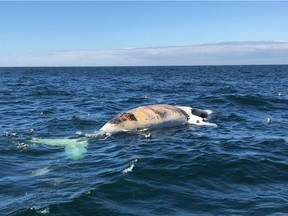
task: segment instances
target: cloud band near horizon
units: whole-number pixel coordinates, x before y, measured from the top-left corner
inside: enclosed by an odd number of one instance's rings
[[[232,42],[212,44],[194,45],[183,46],[163,47],[135,48],[112,49],[106,50],[82,50],[60,51],[52,53],[28,54],[21,54],[0,56],[0,66],[4,67],[9,66],[145,66],[200,65],[244,65],[267,64],[288,64],[288,42],[281,42],[273,41],[271,42]]]

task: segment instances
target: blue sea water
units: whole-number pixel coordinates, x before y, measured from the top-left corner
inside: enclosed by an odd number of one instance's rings
[[[0,215],[150,215],[286,215],[288,211],[288,140],[287,136],[288,110],[288,66],[284,65],[258,66],[143,67],[94,67],[28,68],[0,68]],[[140,134],[118,134],[103,139],[92,137],[88,138],[87,152],[78,160],[68,157],[63,147],[31,143],[33,137],[50,139],[67,137],[78,138],[85,134],[93,134],[105,123],[120,112],[139,106],[160,103],[190,106],[214,111],[209,120],[219,127],[195,126],[191,125],[150,132],[151,136],[146,137]]]

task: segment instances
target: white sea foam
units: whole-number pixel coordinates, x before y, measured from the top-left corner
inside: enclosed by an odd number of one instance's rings
[[[47,167],[43,167],[45,168],[40,168],[33,171],[32,172],[32,176],[41,176],[46,174],[51,170]]]
[[[41,209],[37,210],[37,213],[40,214],[49,214],[50,212],[50,211],[49,207],[48,207]]]
[[[128,172],[132,172],[134,167],[135,167],[135,165],[138,160],[139,159],[134,159],[131,163],[129,167],[123,170],[123,174],[127,174]]]

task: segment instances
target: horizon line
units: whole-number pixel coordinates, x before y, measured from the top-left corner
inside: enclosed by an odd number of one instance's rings
[[[77,67],[93,67],[97,66],[102,67],[118,66],[122,67],[135,66],[205,66],[228,65],[283,65],[288,64],[288,42],[284,41],[247,41],[210,43],[193,45],[150,47],[108,49],[74,50],[67,50],[47,52],[27,53],[23,53],[4,55],[0,55],[0,67]]]

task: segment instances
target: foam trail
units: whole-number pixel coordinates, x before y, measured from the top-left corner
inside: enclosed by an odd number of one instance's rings
[[[82,159],[87,151],[86,146],[88,145],[87,140],[83,139],[72,139],[66,138],[50,139],[32,138],[31,141],[32,143],[39,144],[44,144],[54,146],[61,146],[65,148],[65,152],[70,158],[75,160]]]
[[[203,126],[207,126],[218,127],[218,125],[214,123],[206,122],[201,122],[199,123],[198,124],[198,125]]]
[[[45,168],[40,168],[33,171],[32,172],[32,176],[41,176],[46,174],[50,171],[49,168],[50,167],[43,167]]]

